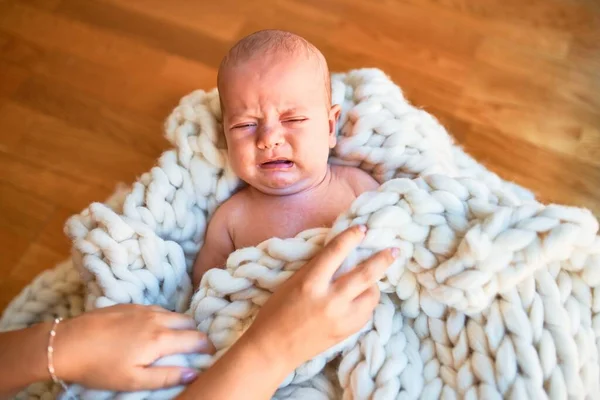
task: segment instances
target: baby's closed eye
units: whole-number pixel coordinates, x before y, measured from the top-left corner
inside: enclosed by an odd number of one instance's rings
[[[307,118],[301,117],[295,117],[293,118],[287,118],[282,121],[283,123],[292,124],[299,124],[308,120]]]
[[[237,124],[231,127],[231,129],[241,129],[250,128],[256,126],[256,123],[250,122],[246,123],[243,123]]]

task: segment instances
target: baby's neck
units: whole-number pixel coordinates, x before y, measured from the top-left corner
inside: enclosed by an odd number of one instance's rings
[[[306,187],[298,189],[299,190],[283,195],[271,194],[265,193],[251,186],[247,187],[252,196],[275,199],[279,199],[308,201],[312,199],[319,198],[326,194],[331,182],[334,178],[334,174],[330,165],[328,163],[324,174],[321,178],[317,179],[310,185]]]

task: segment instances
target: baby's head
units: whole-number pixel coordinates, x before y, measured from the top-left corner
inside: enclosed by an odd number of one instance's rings
[[[301,37],[291,33],[277,30],[264,30],[247,36],[236,44],[222,61],[218,75],[218,85],[223,115],[223,128],[233,169],[238,176],[251,186],[264,193],[276,195],[286,195],[300,192],[320,182],[326,175],[329,150],[336,145],[335,128],[340,109],[338,105],[332,106],[329,72],[325,58],[317,48]]]

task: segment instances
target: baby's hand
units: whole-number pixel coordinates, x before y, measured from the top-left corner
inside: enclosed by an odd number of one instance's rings
[[[397,249],[381,251],[363,262],[350,272],[332,282],[332,277],[350,251],[355,248],[364,237],[364,227],[355,226],[348,229],[336,237],[317,254],[314,258],[283,284],[277,290],[262,307],[256,319],[245,335],[264,351],[275,363],[285,370],[291,370],[360,330],[366,324],[379,300],[380,293],[376,284],[397,255]]]

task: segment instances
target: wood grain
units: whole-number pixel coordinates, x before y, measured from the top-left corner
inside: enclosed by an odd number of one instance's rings
[[[278,28],[296,31],[322,49],[333,72],[364,67],[382,68],[400,85],[411,102],[435,115],[466,150],[502,177],[531,188],[542,201],[587,207],[600,216],[600,4],[595,0],[346,0],[257,0],[253,2],[163,0],[0,0],[0,269],[0,310],[37,274],[68,256],[69,243],[62,231],[64,221],[93,201],[103,201],[120,182],[128,183],[150,168],[168,144],[162,135],[162,122],[181,97],[192,90],[214,88],[218,62],[230,46],[240,37],[259,29]]]

